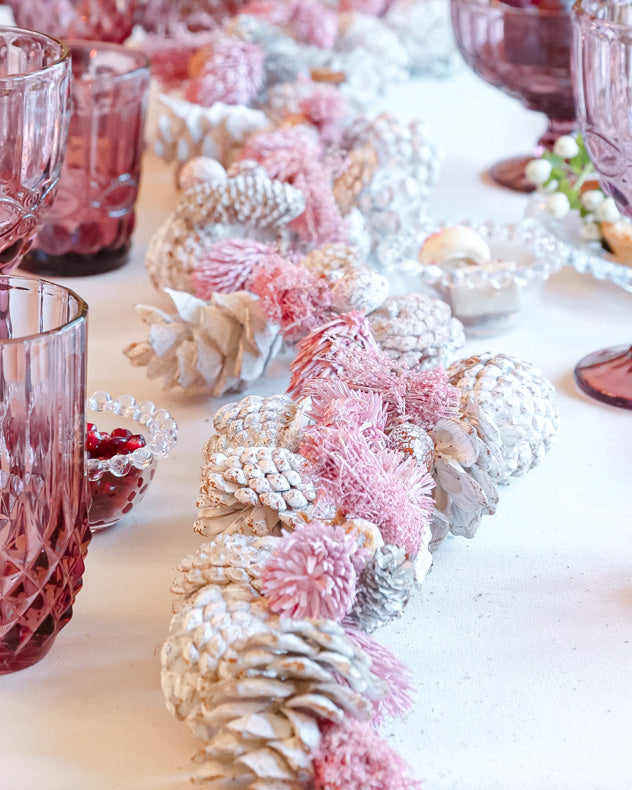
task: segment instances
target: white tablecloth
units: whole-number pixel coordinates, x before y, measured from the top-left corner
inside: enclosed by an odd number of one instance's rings
[[[403,618],[377,634],[413,669],[418,692],[412,714],[387,730],[429,790],[620,790],[632,788],[632,509],[630,490],[631,413],[591,402],[576,391],[572,381],[572,365],[587,351],[630,340],[632,296],[609,284],[565,270],[547,282],[540,304],[519,327],[493,338],[468,340],[464,355],[490,349],[534,360],[558,388],[561,425],[557,444],[538,469],[502,489],[497,515],[485,518],[475,540],[447,539],[437,554],[432,571],[412,599]],[[84,588],[78,596],[74,616],[44,660],[26,671],[0,678],[0,789],[7,790],[178,790],[189,787],[190,757],[200,746],[189,730],[166,713],[159,682],[159,652],[170,622],[168,588],[178,562],[202,542],[192,531],[202,445],[210,433],[212,413],[223,401],[192,400],[165,391],[128,363],[121,351],[130,341],[144,339],[145,329],[132,310],[135,303],[168,304],[153,291],[143,268],[147,240],[173,206],[172,171],[147,154],[132,260],[124,269],[106,275],[64,281],[87,299],[90,307],[89,387],[151,399],[172,412],[180,426],[179,444],[168,461],[162,462],[146,499],[122,524],[95,537],[90,545]],[[446,82],[424,80],[396,89],[383,105],[428,120],[447,157],[431,209],[436,219],[520,219],[527,199],[484,183],[480,172],[499,157],[530,150],[544,121],[464,71]],[[277,362],[252,391],[266,394],[284,390],[288,372]]]

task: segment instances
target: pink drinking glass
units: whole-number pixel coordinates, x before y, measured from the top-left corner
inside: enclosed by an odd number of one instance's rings
[[[69,50],[65,44],[42,34],[1,25],[0,30],[0,273],[11,271],[29,249],[37,225],[54,200],[62,165],[68,125],[70,90],[70,63]]]
[[[58,38],[86,39],[122,43],[132,32],[136,0],[6,0],[7,4],[11,7],[17,24],[25,28],[44,31]]]
[[[550,148],[559,135],[570,133],[575,125],[575,114],[570,65],[570,53],[572,30],[570,15],[560,0],[541,0],[532,4],[527,0],[508,0],[507,4],[493,0],[451,0],[451,17],[457,45],[466,62],[482,79],[523,103],[528,109],[545,113],[549,125],[537,144]],[[517,191],[530,192],[535,186],[525,178],[525,164],[533,158],[533,153],[501,161],[490,168],[489,175],[498,184]]]
[[[43,226],[39,230],[32,250],[22,263],[23,270],[39,274],[57,276],[76,276],[96,274],[116,269],[127,261],[135,220],[135,206],[140,178],[143,131],[149,84],[149,63],[141,52],[117,45],[98,42],[68,41],[72,56],[72,106],[65,159],[56,200]]]
[[[87,483],[85,447],[86,379],[86,303],[68,289],[34,278],[0,275],[0,392],[0,661],[0,675],[25,668],[42,658],[50,648],[59,630],[70,620],[75,597],[81,586],[86,551],[90,536],[87,512]]]
[[[574,30],[572,63],[577,105],[578,123],[584,137],[587,150],[598,173],[603,190],[614,198],[622,213],[632,219],[632,129],[630,125],[632,110],[632,82],[630,74],[632,59],[632,3],[607,0],[582,0],[574,5]],[[589,396],[618,407],[632,409],[632,347],[628,344],[592,352],[579,362],[574,371],[576,384]]]

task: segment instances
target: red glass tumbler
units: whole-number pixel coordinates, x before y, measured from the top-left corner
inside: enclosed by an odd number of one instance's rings
[[[35,278],[0,276],[0,675],[33,665],[47,653],[60,629],[70,620],[75,597],[81,586],[85,556],[90,535],[87,511],[87,482],[85,444],[86,376],[86,304],[70,290]]]
[[[39,274],[55,276],[77,276],[97,274],[118,268],[127,261],[135,222],[134,208],[139,186],[144,123],[149,83],[149,63],[141,52],[117,45],[97,42],[69,41],[72,58],[72,106],[65,159],[56,200],[43,226],[39,229],[33,248],[22,264],[22,269]]]

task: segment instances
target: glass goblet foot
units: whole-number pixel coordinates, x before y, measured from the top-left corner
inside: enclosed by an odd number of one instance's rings
[[[624,345],[593,352],[582,358],[575,368],[574,373],[575,382],[582,391],[593,398],[620,408],[632,409],[632,346]]]

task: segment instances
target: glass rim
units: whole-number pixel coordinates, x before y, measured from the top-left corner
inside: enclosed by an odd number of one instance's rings
[[[0,35],[5,32],[16,32],[16,31],[52,41],[60,46],[60,53],[57,59],[32,71],[20,72],[4,75],[0,77],[0,81],[7,81],[20,79],[23,80],[33,79],[44,72],[55,69],[59,66],[70,62],[70,50],[66,42],[49,34],[13,25],[3,25],[0,25]]]
[[[115,82],[132,78],[145,72],[149,75],[150,65],[150,58],[140,50],[111,42],[105,42],[86,39],[64,39],[72,57],[72,48],[94,50],[104,52],[113,52],[129,56],[135,63],[134,67],[119,74],[100,75],[95,77],[88,76],[79,80],[73,80],[73,90],[77,83],[89,84]]]
[[[569,13],[563,9],[541,9],[537,6],[520,7],[512,6],[497,2],[497,0],[450,0],[450,5],[459,5],[487,12],[492,11],[502,16],[533,16],[538,18],[547,17],[568,17]]]
[[[0,348],[56,335],[87,320],[88,303],[73,290],[63,285],[37,277],[33,277],[11,274],[0,274],[0,294],[6,290],[10,290],[15,287],[19,288],[22,283],[32,288],[24,287],[20,290],[29,290],[41,293],[44,288],[48,288],[53,291],[61,292],[74,299],[77,305],[77,313],[73,316],[58,326],[44,331],[12,338],[0,339]]]
[[[598,8],[605,8],[609,4],[604,0],[575,0],[572,9],[572,13],[578,22],[587,22],[601,29],[632,33],[632,24],[606,19],[596,16],[584,7],[584,3],[589,3]],[[632,9],[632,2],[618,4],[622,7],[626,7]]]

